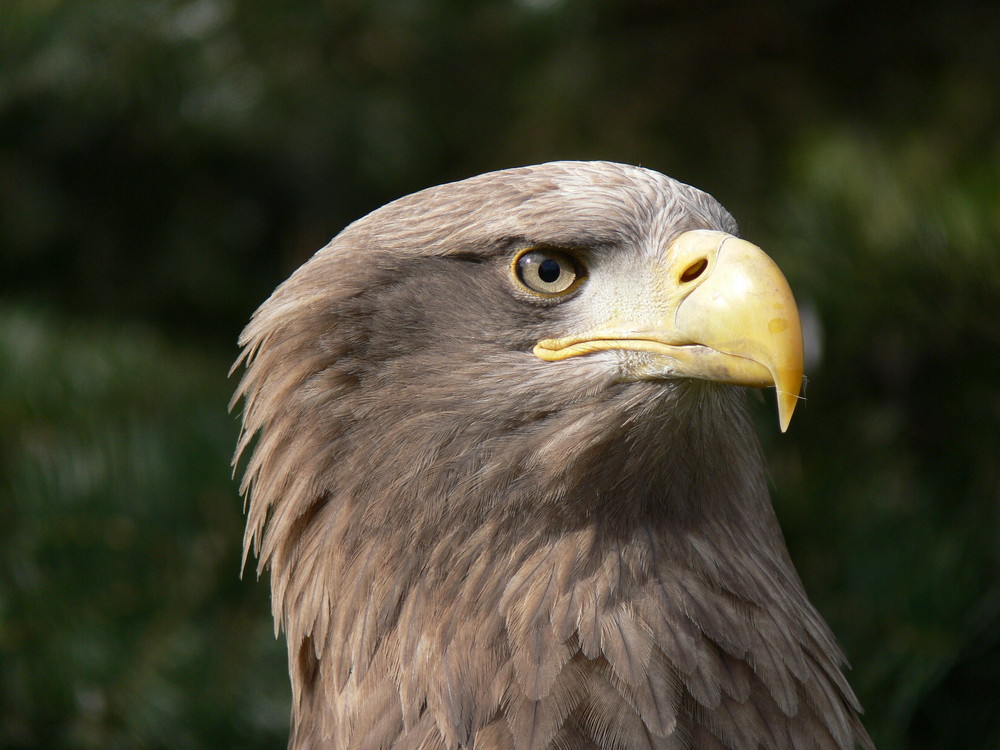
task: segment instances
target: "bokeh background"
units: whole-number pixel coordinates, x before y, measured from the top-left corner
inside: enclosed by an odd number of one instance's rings
[[[234,383],[226,378],[242,324],[279,281],[350,221],[403,193],[497,168],[560,158],[611,159],[653,167],[715,194],[785,270],[807,315],[811,343],[807,400],[786,436],[778,436],[771,402],[761,398],[757,410],[782,524],[806,587],[845,645],[871,733],[881,748],[1000,748],[1000,5],[994,2],[658,2],[654,0],[2,0],[0,24],[0,748],[276,748],[285,745],[289,697],[284,652],[270,624],[266,580],[240,574],[241,504],[228,468],[238,424],[225,408]]]

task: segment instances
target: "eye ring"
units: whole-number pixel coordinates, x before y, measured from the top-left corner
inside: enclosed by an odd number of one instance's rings
[[[548,298],[564,296],[575,289],[585,277],[583,270],[579,263],[570,253],[552,248],[543,248],[533,247],[524,250],[516,255],[511,264],[513,274],[519,286],[536,295]]]

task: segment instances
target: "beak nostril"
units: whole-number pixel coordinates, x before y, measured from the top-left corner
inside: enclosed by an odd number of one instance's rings
[[[700,258],[688,266],[681,274],[679,278],[680,282],[685,283],[695,280],[702,274],[707,267],[708,263],[707,259],[703,258]]]

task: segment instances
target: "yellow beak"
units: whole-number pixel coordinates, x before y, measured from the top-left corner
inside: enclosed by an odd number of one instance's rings
[[[776,386],[781,432],[787,428],[798,399],[803,374],[803,342],[798,312],[790,287],[776,264],[758,246],[722,232],[696,229],[679,235],[655,264],[646,287],[632,290],[631,301],[617,298],[603,309],[628,310],[585,334],[539,341],[533,351],[540,359],[554,361],[598,351],[625,350],[650,353],[628,373],[637,378],[687,377],[754,387]]]

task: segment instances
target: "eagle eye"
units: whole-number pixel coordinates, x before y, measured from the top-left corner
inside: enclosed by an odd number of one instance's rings
[[[564,294],[572,290],[583,277],[580,266],[571,255],[559,250],[548,248],[541,249],[537,248],[524,251],[514,258],[513,270],[520,285],[533,293],[544,296],[555,296]]]

